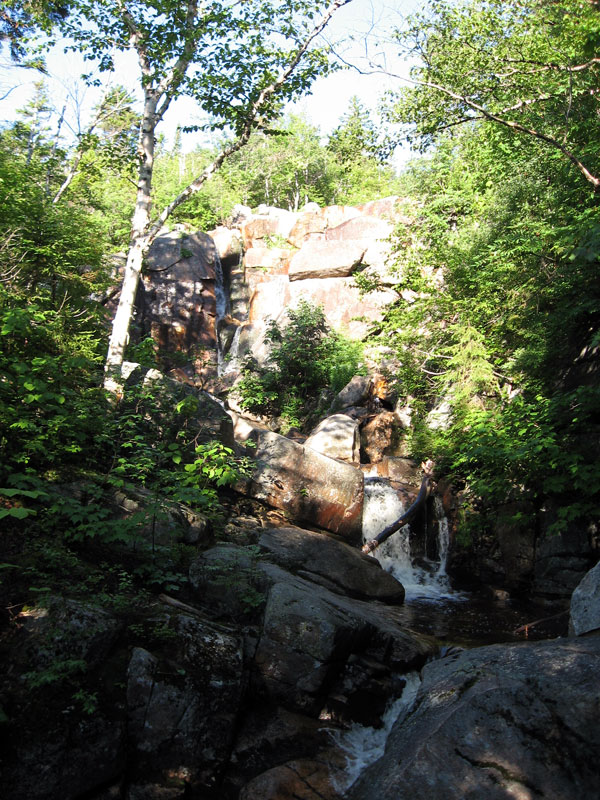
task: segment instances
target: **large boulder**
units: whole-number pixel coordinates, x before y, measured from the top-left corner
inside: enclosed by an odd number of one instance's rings
[[[242,253],[242,239],[240,231],[235,228],[230,228],[223,226],[218,226],[217,228],[207,233],[213,240],[219,256],[222,262],[234,262],[240,258]]]
[[[315,211],[308,211],[301,214],[288,235],[288,240],[294,247],[301,248],[305,242],[316,236],[320,238],[327,226],[327,222],[320,209]]]
[[[396,416],[391,412],[382,412],[369,421],[362,427],[360,435],[361,439],[361,449],[366,455],[369,462],[376,463],[382,460],[385,455],[394,455],[394,450],[397,443],[398,435],[398,422]]]
[[[353,654],[363,654],[370,664],[376,664],[376,672],[404,672],[423,663],[431,649],[429,645],[406,631],[394,621],[386,606],[379,606],[376,614],[372,604],[342,596],[303,578],[292,575],[274,564],[264,563],[259,567],[272,583],[267,599],[262,632],[255,656],[255,663],[262,689],[271,700],[293,710],[316,714],[327,705],[328,690]],[[384,705],[389,696],[381,699]],[[341,702],[348,698],[337,698]]]
[[[352,240],[370,241],[384,239],[390,236],[393,229],[391,224],[380,218],[362,215],[353,218],[333,228],[329,228],[325,234],[326,241],[337,242],[342,242]]]
[[[328,417],[320,422],[305,441],[304,445],[331,458],[338,459],[353,464],[360,464],[360,439],[358,423],[345,414],[336,414]]]
[[[293,212],[285,211],[287,210],[263,207],[264,214],[254,216],[242,223],[241,229],[245,249],[247,250],[254,246],[256,242],[263,240],[276,239],[286,240],[296,221],[298,215]]]
[[[205,796],[215,788],[220,774],[227,761],[235,732],[238,705],[243,691],[243,645],[238,637],[194,616],[186,614],[170,614],[156,621],[172,630],[173,637],[168,658],[162,658],[141,647],[134,648],[127,674],[128,732],[130,740],[131,760],[129,797],[160,798],[166,786],[178,791],[172,796]]]
[[[249,709],[242,719],[240,729],[236,739],[229,768],[225,780],[223,797],[237,797],[241,787],[251,782],[253,790],[262,785],[262,779],[254,782],[255,778],[271,770],[274,764],[281,765],[291,759],[295,760],[319,757],[322,750],[332,748],[331,729],[325,725],[323,721],[283,709],[260,703]],[[280,795],[267,791],[259,796],[262,800]]]
[[[313,241],[305,244],[291,259],[289,270],[290,281],[303,280],[309,278],[336,278],[349,276],[361,262],[366,247],[362,244],[357,242],[331,242]]]
[[[547,800],[579,800],[600,795],[600,768],[597,755],[600,747],[598,672],[600,636],[596,635],[576,640],[571,639],[480,648],[434,662],[423,669],[423,681],[412,712],[394,726],[383,757],[367,769],[346,796],[352,800],[395,800],[420,796],[425,790],[429,800],[459,800],[481,798],[488,800],[543,797]]]
[[[334,592],[360,598],[392,603],[402,603],[404,596],[404,588],[391,574],[383,570],[375,559],[364,555],[357,549],[326,534],[308,531],[296,527],[269,528],[260,535],[259,547],[269,558],[284,568],[322,585]]]
[[[364,481],[362,472],[348,464],[337,461],[270,431],[254,429],[250,438],[257,444],[252,453],[255,465],[250,477],[239,482],[236,487],[241,492],[285,511],[298,520],[304,520],[314,525],[339,534],[349,541],[358,543],[361,537],[362,525],[363,487]]]
[[[573,592],[570,608],[570,631],[578,636],[600,628],[600,562],[588,572]]]
[[[293,250],[278,247],[255,246],[245,252],[244,264],[246,271],[246,280],[251,285],[270,279],[271,275],[287,274],[289,269],[290,261],[293,254]]]
[[[360,406],[368,402],[371,386],[371,378],[367,376],[355,375],[337,395],[332,404],[332,410],[342,409],[356,406]]]
[[[340,764],[334,766],[326,753],[318,759],[297,759],[275,767],[256,777],[243,788],[239,796],[239,800],[266,800],[270,798],[280,800],[340,800],[341,796],[336,789],[336,784],[343,776],[343,771]]]

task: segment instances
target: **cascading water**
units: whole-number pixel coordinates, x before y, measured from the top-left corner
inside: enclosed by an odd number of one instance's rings
[[[418,673],[414,672],[405,675],[406,682],[401,697],[391,702],[388,706],[381,720],[382,724],[379,728],[366,727],[355,723],[348,730],[336,731],[331,734],[340,750],[344,753],[346,761],[343,779],[335,781],[335,787],[338,792],[343,793],[353,784],[367,767],[383,755],[388,737],[393,725],[410,711],[414,703],[420,683],[420,677]]]
[[[220,374],[225,374],[238,371],[240,367],[238,361],[239,346],[242,329],[241,324],[236,330],[231,343],[226,359],[223,359],[224,363],[220,369]]]
[[[225,360],[220,335],[220,330],[222,322],[230,311],[230,303],[228,294],[225,287],[224,274],[219,255],[215,247],[214,254],[216,314],[215,325],[217,353],[218,374],[221,375],[224,369]]]
[[[437,561],[427,563],[422,559],[419,564],[414,563],[411,553],[409,526],[406,526],[386,540],[375,552],[375,556],[384,568],[397,578],[405,587],[407,599],[456,599],[460,596],[452,591],[446,571],[446,560],[448,552],[449,538],[448,521],[443,513],[441,503],[437,497],[435,510],[437,533]],[[374,539],[386,527],[404,514],[405,508],[397,493],[384,478],[366,478],[363,518],[363,541]]]

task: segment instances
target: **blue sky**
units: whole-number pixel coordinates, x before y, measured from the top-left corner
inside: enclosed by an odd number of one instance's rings
[[[367,58],[384,59],[392,72],[406,73],[408,67],[396,58],[395,49],[389,39],[390,30],[401,25],[405,15],[422,6],[422,0],[354,0],[337,13],[326,32],[326,39],[339,43],[336,47],[345,59],[367,70]],[[356,94],[366,107],[375,110],[381,95],[387,89],[397,87],[399,81],[379,75],[362,75],[354,70],[344,70],[316,82],[310,95],[304,98],[290,110],[304,113],[325,134],[332,130],[346,111],[351,97]],[[77,78],[86,68],[76,53],[65,53],[61,46],[57,46],[47,60],[49,74],[45,79],[57,114],[67,104],[67,125],[63,132],[77,128],[77,105],[84,126],[86,116],[99,95],[93,91],[85,89]],[[15,120],[17,110],[25,105],[32,95],[34,82],[42,77],[39,73],[9,68],[6,58],[0,72],[0,97],[8,91],[9,95],[0,101],[0,121]],[[174,105],[161,129],[169,140],[178,123],[188,124],[199,121],[192,101],[183,98]],[[124,57],[112,82],[135,88],[137,69],[135,62]],[[184,146],[191,150],[198,142],[197,136],[188,136]]]

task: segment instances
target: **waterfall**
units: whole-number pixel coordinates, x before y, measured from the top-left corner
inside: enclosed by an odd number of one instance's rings
[[[338,792],[343,793],[355,782],[365,769],[383,755],[389,734],[394,724],[408,713],[414,704],[420,683],[420,675],[416,672],[405,674],[406,682],[401,697],[389,703],[381,720],[382,726],[378,728],[368,727],[355,723],[348,730],[331,732],[331,736],[345,756],[346,762],[343,781],[337,780],[334,787]]]
[[[446,570],[446,562],[449,544],[449,526],[440,501],[437,497],[434,502],[437,560],[432,562],[422,558],[416,564],[411,553],[410,526],[406,526],[388,539],[375,551],[374,555],[384,568],[400,581],[405,588],[407,600],[418,599],[436,600],[444,598],[458,598],[451,590]],[[367,541],[374,538],[403,514],[405,509],[397,493],[387,480],[379,478],[366,478],[363,517],[363,540]]]
[[[222,374],[226,374],[230,372],[236,372],[240,367],[238,361],[239,345],[243,326],[239,325],[236,330],[229,349],[226,360],[224,362],[222,370]]]
[[[218,374],[221,375],[224,368],[224,355],[221,341],[220,332],[224,318],[230,313],[230,303],[228,295],[225,288],[224,275],[220,258],[217,250],[215,246],[214,251],[215,285],[216,317],[215,322],[215,332],[217,352],[217,356]]]

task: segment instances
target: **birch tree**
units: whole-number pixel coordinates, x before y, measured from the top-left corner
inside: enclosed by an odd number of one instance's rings
[[[132,51],[136,57],[143,102],[137,152],[137,197],[131,224],[131,236],[120,299],[110,337],[105,370],[105,388],[114,395],[120,393],[120,371],[145,253],[172,212],[197,192],[226,159],[246,144],[253,130],[264,126],[279,115],[284,104],[307,91],[314,79],[330,70],[328,52],[315,42],[336,11],[352,0],[290,0],[284,4],[273,0],[87,0],[75,0],[70,15],[61,25],[61,31],[76,49],[105,72],[113,72],[116,52]],[[162,209],[152,209],[151,202],[156,132],[175,98],[185,95],[192,97],[210,121],[210,128],[230,130],[232,136],[210,165]]]

